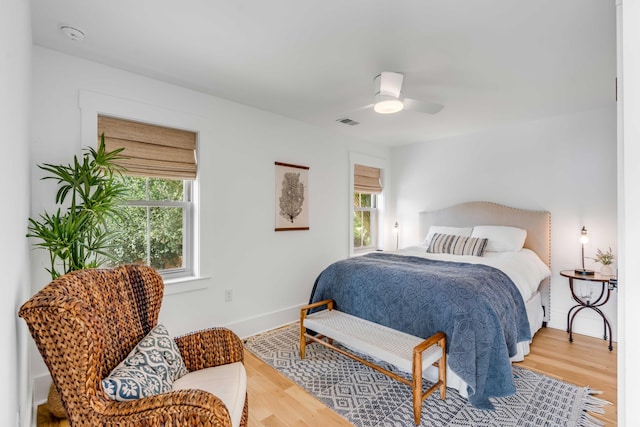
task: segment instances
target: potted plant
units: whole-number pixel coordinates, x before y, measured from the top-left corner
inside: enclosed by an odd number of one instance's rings
[[[49,173],[41,179],[55,179],[58,185],[55,202],[59,206],[53,215],[45,211],[38,219],[29,218],[28,232],[27,237],[37,238],[36,247],[49,250],[50,267],[45,269],[50,273],[52,280],[71,271],[87,268],[95,268],[101,266],[106,259],[111,258],[110,243],[117,231],[107,229],[107,219],[119,216],[117,206],[126,192],[124,185],[115,178],[125,170],[116,161],[123,158],[120,153],[123,149],[106,152],[103,133],[98,150],[88,147],[80,160],[75,155],[72,164],[62,165],[42,164],[37,167]],[[59,418],[67,418],[55,386],[51,383],[47,403],[52,414]]]
[[[52,214],[45,211],[37,219],[29,218],[28,232],[27,236],[38,239],[37,247],[48,250],[51,265],[47,270],[53,279],[74,270],[99,267],[107,258],[111,258],[109,251],[114,231],[107,229],[107,219],[118,216],[117,206],[126,192],[124,185],[115,178],[125,170],[116,161],[123,158],[120,153],[123,149],[106,152],[103,134],[98,149],[87,148],[81,159],[75,156],[71,164],[54,165],[46,163],[37,167],[49,173],[41,179],[55,179],[59,186],[54,200],[60,207]]]
[[[611,247],[609,247],[608,251],[604,252],[597,248],[596,256],[592,258],[595,262],[602,263],[601,274],[606,275],[612,275],[612,270],[611,265],[615,257],[613,254]]]

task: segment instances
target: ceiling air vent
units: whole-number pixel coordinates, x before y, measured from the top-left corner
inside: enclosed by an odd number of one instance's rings
[[[359,122],[352,120],[348,118],[343,118],[335,120],[346,125],[354,126],[359,124]]]

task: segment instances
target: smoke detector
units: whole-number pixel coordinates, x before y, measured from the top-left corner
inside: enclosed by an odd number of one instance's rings
[[[59,29],[64,36],[73,41],[83,41],[83,40],[85,36],[84,32],[74,27],[68,26],[61,26]]]

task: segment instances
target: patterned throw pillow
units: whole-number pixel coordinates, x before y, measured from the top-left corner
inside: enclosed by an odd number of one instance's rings
[[[487,245],[488,239],[482,238],[467,237],[456,235],[443,234],[435,233],[427,249],[427,253],[441,253],[457,255],[465,255],[482,256]]]
[[[186,367],[175,342],[164,326],[160,324],[150,331],[118,366],[112,371],[108,377],[102,380],[102,385],[105,392],[111,399],[122,401],[133,400],[152,395],[164,393],[170,390],[174,381],[187,373]]]
[[[164,378],[159,374],[150,365],[141,365],[131,366],[121,363],[112,371],[108,377],[102,380],[102,385],[103,389],[109,398],[118,401],[123,401],[134,400],[166,392],[171,389],[171,384],[167,384]]]
[[[168,366],[168,378],[171,383],[184,375],[188,372],[175,341],[170,335],[164,325],[158,324],[155,328],[150,331],[148,335],[139,342],[137,346],[139,354],[148,355],[158,361],[161,356]],[[165,368],[158,365],[159,369]]]

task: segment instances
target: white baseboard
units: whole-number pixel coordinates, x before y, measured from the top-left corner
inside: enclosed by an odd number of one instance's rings
[[[36,407],[41,404],[47,401],[48,394],[49,388],[51,384],[51,377],[48,373],[41,376],[34,378],[33,383],[33,402]]]
[[[46,402],[51,381],[51,377],[48,373],[34,378],[30,383],[30,389],[28,393],[30,397],[30,401],[24,403],[22,414],[23,414],[23,418],[21,421],[21,427],[36,427],[37,421],[37,410],[38,406]]]
[[[280,327],[299,320],[300,316],[300,308],[308,302],[304,302],[297,305],[257,316],[223,325],[238,335],[243,340],[251,336],[273,329]]]
[[[36,421],[37,415],[35,410],[34,412],[35,407],[37,411],[37,405],[33,405],[33,384],[28,381],[26,396],[23,400],[20,405],[20,411],[18,415],[18,422],[20,427],[31,427],[36,425]]]
[[[604,326],[602,318],[595,313],[591,313],[586,310],[582,312],[574,319],[572,331],[574,333],[593,337],[603,339],[604,333]],[[548,326],[556,329],[565,330],[567,329],[567,312],[552,312],[551,321]],[[617,333],[615,324],[612,324],[613,341],[617,343]],[[611,318],[607,320],[611,322]]]

